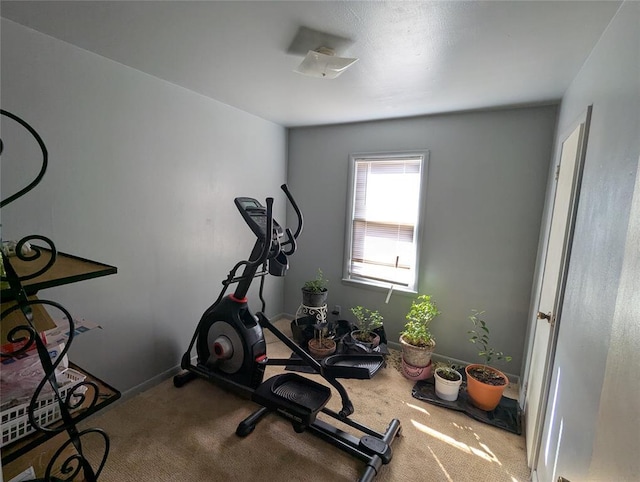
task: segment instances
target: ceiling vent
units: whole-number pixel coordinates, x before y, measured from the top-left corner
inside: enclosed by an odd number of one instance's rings
[[[288,53],[299,55],[306,55],[301,63],[294,71],[301,74],[313,77],[329,79],[334,79],[340,75],[359,59],[353,58],[341,57],[336,55],[336,50],[342,50],[354,43],[349,39],[310,29],[306,27],[300,27],[294,39],[288,49]]]

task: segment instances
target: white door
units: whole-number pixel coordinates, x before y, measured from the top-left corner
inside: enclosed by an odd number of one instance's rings
[[[584,119],[563,142],[556,174],[556,188],[539,300],[530,361],[524,409],[525,414],[527,457],[529,467],[534,467],[539,449],[548,392],[548,383],[553,360],[553,349],[557,325],[556,320],[562,295],[562,283],[568,260],[568,250],[571,238],[573,217],[575,209],[583,156],[586,148],[586,137],[591,108],[586,111]]]

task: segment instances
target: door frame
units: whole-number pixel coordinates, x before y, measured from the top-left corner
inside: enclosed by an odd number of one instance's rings
[[[570,204],[567,222],[565,241],[560,266],[558,283],[555,298],[555,320],[551,326],[540,395],[540,400],[535,429],[535,434],[525,434],[526,437],[535,437],[535,440],[526,441],[533,449],[530,468],[535,481],[535,475],[541,449],[543,431],[549,409],[549,395],[559,330],[561,321],[566,282],[571,255],[578,204],[588,143],[588,139],[593,105],[589,105],[571,125],[558,138],[560,143],[556,147],[554,157],[554,174],[560,167],[560,162],[564,143],[579,126],[583,125],[578,144],[579,149],[572,186]],[[521,404],[524,408],[528,394],[529,371],[534,351],[534,344],[538,307],[542,290],[542,284],[553,215],[553,205],[548,215],[548,223],[545,227],[544,248],[544,254],[538,261],[538,266],[540,270],[538,274],[539,284],[530,308],[529,318],[531,322],[528,337],[529,342],[524,373],[526,377],[525,386],[521,392]],[[555,203],[556,191],[558,186],[557,179],[553,184],[553,193],[548,199]]]

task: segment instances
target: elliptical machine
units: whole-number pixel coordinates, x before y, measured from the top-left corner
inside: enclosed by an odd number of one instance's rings
[[[306,430],[364,462],[366,467],[359,481],[370,481],[376,476],[382,466],[389,463],[392,457],[391,444],[401,430],[400,421],[393,419],[384,433],[380,433],[350,419],[354,407],[344,387],[339,383],[338,378],[370,379],[384,364],[384,356],[377,354],[345,355],[333,355],[319,362],[272,324],[264,314],[265,306],[263,290],[266,275],[284,276],[288,267],[288,257],[297,250],[296,240],[303,229],[303,216],[286,185],[281,186],[296,214],[298,225],[294,233],[288,228],[283,229],[272,217],[273,198],[266,198],[266,207],[253,198],[239,197],[234,202],[240,213],[257,238],[248,260],[238,262],[231,270],[216,301],[205,311],[181,360],[182,372],[174,377],[174,386],[179,387],[199,376],[256,402],[261,408],[239,423],[235,433],[242,438],[253,432],[257,423],[268,413],[273,412],[290,420],[295,432],[300,433]],[[337,413],[325,406],[331,397],[330,387],[294,373],[282,373],[263,381],[266,365],[306,366],[336,389],[341,398],[343,408]],[[268,329],[298,357],[288,359],[268,359],[263,329]],[[263,310],[253,315],[248,306],[247,294],[253,279],[260,277],[259,296]],[[320,412],[365,434],[358,438],[318,418]],[[229,286],[238,283],[233,294],[225,295]],[[192,364],[192,352],[195,345],[197,354],[196,363]],[[240,268],[244,268],[242,274],[235,275]]]

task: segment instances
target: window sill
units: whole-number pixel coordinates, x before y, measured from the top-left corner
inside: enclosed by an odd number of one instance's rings
[[[391,287],[388,285],[383,285],[361,280],[342,278],[342,284],[344,285],[376,291],[385,293],[389,293]],[[399,294],[405,296],[414,296],[418,294],[418,292],[405,287],[393,285],[393,294]]]

